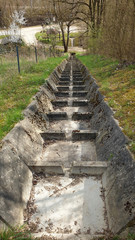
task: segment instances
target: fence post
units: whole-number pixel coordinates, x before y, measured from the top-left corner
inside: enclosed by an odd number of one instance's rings
[[[51,47],[49,48],[50,56],[51,58]]]
[[[38,62],[37,55],[37,48],[35,46],[35,51],[36,63]]]
[[[45,46],[44,48],[44,57],[46,57]]]
[[[16,46],[17,59],[18,67],[18,71],[20,74],[20,67],[19,54],[18,46]]]

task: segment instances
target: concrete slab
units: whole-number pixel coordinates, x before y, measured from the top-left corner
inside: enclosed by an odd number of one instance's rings
[[[83,81],[79,81],[73,80],[73,85],[84,85],[84,82]]]
[[[69,86],[57,86],[58,91],[69,91]]]
[[[73,102],[73,106],[88,106],[88,100],[74,100]]]
[[[45,147],[42,156],[41,160],[47,162],[53,162],[54,160],[59,162],[60,161],[62,162],[65,167],[71,167],[73,161],[97,161],[96,150],[94,143],[95,142],[85,141],[77,142],[67,141],[63,141],[61,142],[55,142],[51,143],[48,145],[44,145]]]
[[[48,131],[49,129],[53,129],[55,131],[64,131],[66,133],[72,132],[74,130],[90,130],[90,122],[88,121],[76,121],[68,119],[69,120],[65,120],[55,121],[50,123]],[[72,116],[71,117],[72,119]],[[71,137],[72,139],[72,136]]]
[[[68,117],[66,112],[51,112],[47,114],[47,116],[50,122],[51,121],[65,120],[68,118]]]
[[[73,162],[73,166],[71,171],[71,175],[79,175],[83,174],[82,175],[86,174],[88,175],[95,176],[99,175],[98,176],[103,174],[107,168],[108,165],[107,162],[99,162],[101,161],[91,162],[93,161],[89,162],[85,161],[81,162],[77,161],[79,162]]]
[[[57,131],[53,131],[55,130],[51,131],[48,131],[44,133],[41,133],[41,135],[44,140],[44,141],[57,140],[65,140],[66,137],[65,132]]]
[[[78,131],[80,130],[74,130],[72,133],[72,140],[75,141],[89,140],[96,139],[97,135],[98,135],[97,131],[93,131],[83,130]]]
[[[66,85],[67,86],[71,85],[70,84],[70,82],[68,81],[63,81],[59,82],[59,85],[64,86]]]
[[[84,85],[80,86],[73,86],[73,91],[84,91],[86,87],[87,86]]]
[[[74,112],[72,116],[72,119],[75,120],[90,120],[92,116],[92,113],[88,112],[84,113],[76,112]]]
[[[58,101],[52,101],[52,105],[56,107],[61,107],[68,106],[68,101],[64,100],[66,101],[60,100],[56,100]]]
[[[46,174],[53,175],[53,176],[56,175],[64,175],[63,166],[62,168],[62,163],[61,161],[57,161],[47,162],[43,161],[33,162],[32,161],[29,163],[29,167],[32,171],[33,172],[37,174],[42,173],[46,175]]]
[[[88,107],[86,106],[66,106],[68,105],[64,106],[59,109],[58,108],[54,110],[57,112],[61,112],[59,111],[63,112],[67,112],[69,116],[70,115],[73,114],[75,112],[80,113],[84,113],[88,112]]]
[[[66,92],[57,91],[59,92],[55,92],[55,96],[58,97],[69,97],[69,92],[65,91]]]
[[[38,181],[34,187],[34,205],[29,207],[31,207],[37,211],[29,218],[29,225],[31,228],[31,230],[36,237],[47,236],[58,239],[90,239],[93,237],[98,235],[98,237],[104,234],[104,232],[107,228],[107,224],[105,218],[105,207],[101,192],[102,188],[101,180],[97,179],[93,177],[83,178],[78,178],[56,177],[57,176],[49,178],[43,178]],[[33,230],[33,224],[36,227]]]
[[[82,97],[86,97],[88,93],[87,91],[74,91],[72,95],[74,97],[80,97],[78,98]]]

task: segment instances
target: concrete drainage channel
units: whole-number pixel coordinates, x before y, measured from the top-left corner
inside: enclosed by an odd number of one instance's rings
[[[54,71],[35,97],[35,99],[27,108],[24,113],[26,118],[16,125],[14,129],[3,139],[2,148],[0,154],[0,170],[1,176],[0,227],[8,225],[22,224],[23,222],[27,222],[34,236],[39,237],[43,236],[50,239],[90,239],[106,235],[109,236],[110,233],[119,234],[134,230],[135,203],[134,185],[135,187],[135,165],[131,155],[126,146],[127,140],[113,117],[113,112],[104,101],[102,96],[99,91],[95,80],[90,75],[87,69],[72,55],[69,60],[64,60]]]
[[[107,167],[107,163],[98,162],[96,154],[95,140],[97,136],[97,132],[90,129],[90,119],[93,115],[88,112],[88,102],[83,101],[87,94],[87,92],[81,90],[86,86],[80,87],[77,85],[77,81],[83,82],[83,77],[77,65],[71,60],[66,66],[60,77],[57,87],[58,91],[54,92],[56,99],[52,104],[55,108],[54,112],[46,113],[50,123],[47,131],[41,133],[44,143],[44,150],[41,161],[34,164],[33,163],[29,164],[30,169],[37,174],[35,177],[36,184],[33,190],[33,205],[36,209],[35,213],[31,216],[27,215],[29,226],[37,233],[34,235],[39,237],[43,235],[51,236],[57,239],[90,239],[90,236],[101,235],[103,234],[103,230],[108,229],[107,218],[105,211],[104,195],[101,191],[103,187],[102,186],[101,175]],[[41,175],[40,179],[39,174],[43,172],[45,176]]]

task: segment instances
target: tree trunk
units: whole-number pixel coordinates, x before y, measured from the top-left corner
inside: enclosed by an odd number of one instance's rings
[[[60,24],[60,26],[62,34],[62,39],[64,50],[64,52],[67,52],[67,48],[65,39],[64,30],[63,24],[64,23]]]
[[[68,51],[68,46],[66,44],[64,47],[64,53],[67,53]]]
[[[67,25],[67,39],[66,48],[66,52],[68,52],[69,39],[69,35],[70,31],[69,32],[70,26],[71,25]]]

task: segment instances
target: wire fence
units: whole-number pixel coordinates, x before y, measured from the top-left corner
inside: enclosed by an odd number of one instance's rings
[[[49,57],[59,57],[63,55],[63,52],[56,48],[53,49],[51,46],[47,47],[41,45],[36,47],[34,46],[12,46],[8,45],[8,46],[1,45],[0,48],[0,65],[9,65],[11,71],[12,70],[17,71],[20,73],[25,70],[26,70],[28,66],[32,65],[33,63],[37,63],[41,61],[45,60]]]

